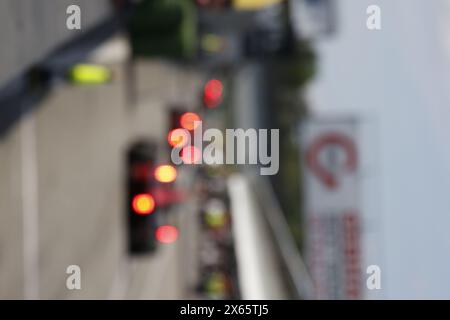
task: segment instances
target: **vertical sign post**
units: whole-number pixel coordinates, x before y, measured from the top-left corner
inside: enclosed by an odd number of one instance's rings
[[[302,163],[306,236],[305,249],[306,259],[311,272],[315,288],[315,297],[319,299],[361,299],[360,240],[360,229],[361,225],[358,198],[359,182],[358,169],[359,163],[356,137],[357,125],[356,121],[351,119],[327,120],[311,119],[303,123],[301,127]]]

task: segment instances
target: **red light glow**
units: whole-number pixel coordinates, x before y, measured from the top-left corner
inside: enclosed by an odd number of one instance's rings
[[[188,143],[189,138],[189,134],[186,130],[181,128],[176,128],[178,129],[171,130],[168,135],[167,139],[169,144],[173,147],[180,147],[180,148],[184,146]]]
[[[168,225],[159,226],[156,230],[155,236],[157,240],[158,241],[165,244],[170,244],[175,242],[178,238],[179,233],[178,229],[174,226]]]
[[[180,118],[180,123],[181,127],[187,130],[191,131],[195,129],[199,124],[194,122],[202,121],[199,115],[195,113],[191,112],[187,112],[183,114],[182,114]]]
[[[135,196],[134,197],[132,201],[132,207],[135,212],[140,215],[146,215],[150,214],[154,211],[155,207],[155,201],[153,197],[149,194],[139,194]]]
[[[216,79],[213,79],[208,81],[205,85],[204,89],[204,93],[203,100],[205,104],[208,108],[215,108],[221,101],[222,100],[223,88],[222,82]]]

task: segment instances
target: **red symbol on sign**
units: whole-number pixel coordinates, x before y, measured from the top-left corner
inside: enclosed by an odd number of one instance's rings
[[[339,132],[331,132],[320,136],[311,145],[308,149],[306,155],[307,164],[308,166],[325,186],[331,189],[337,188],[338,184],[337,178],[333,172],[322,163],[320,162],[318,157],[320,152],[325,148],[331,145],[339,146],[345,152],[346,158],[344,164],[344,168],[350,172],[355,171],[357,162],[356,147],[351,138]]]

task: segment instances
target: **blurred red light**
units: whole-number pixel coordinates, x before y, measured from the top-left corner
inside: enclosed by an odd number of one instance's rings
[[[185,129],[177,128],[178,129],[171,130],[168,135],[167,139],[169,144],[173,147],[182,147],[188,143],[189,135],[189,134]]]
[[[135,196],[134,197],[132,201],[132,207],[135,212],[140,215],[146,215],[150,214],[154,211],[155,207],[155,201],[153,197],[149,194],[139,194]]]
[[[169,244],[175,242],[178,238],[179,232],[177,228],[173,226],[169,225],[165,225],[158,227],[156,230],[155,236],[157,240],[158,241],[162,243]]]
[[[199,115],[195,113],[191,112],[187,112],[183,114],[182,114],[180,118],[180,123],[181,127],[187,130],[191,131],[195,129],[198,125],[199,124],[194,122],[198,121],[196,122],[201,121],[201,119]]]
[[[201,158],[201,152],[197,147],[193,146],[187,146],[182,149],[181,154],[181,158],[184,164],[197,164],[200,162]]]
[[[205,85],[204,89],[204,93],[203,100],[205,104],[208,108],[215,108],[221,101],[222,100],[223,88],[222,82],[216,79],[213,79],[208,81]]]

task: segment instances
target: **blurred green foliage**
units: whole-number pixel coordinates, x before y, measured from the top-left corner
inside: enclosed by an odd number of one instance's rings
[[[270,113],[272,117],[272,128],[280,128],[280,172],[272,178],[276,193],[298,245],[300,249],[302,245],[302,234],[301,167],[300,151],[298,137],[298,124],[307,113],[307,106],[303,98],[304,86],[314,77],[316,70],[316,57],[310,44],[306,42],[297,42],[288,56],[272,60],[269,67],[270,91]]]
[[[197,50],[197,30],[196,10],[191,1],[181,0],[143,0],[136,7],[128,23],[128,33],[129,31],[132,50],[134,56],[155,57],[160,57],[189,60],[195,57]]]

